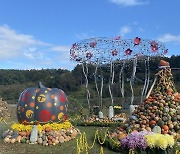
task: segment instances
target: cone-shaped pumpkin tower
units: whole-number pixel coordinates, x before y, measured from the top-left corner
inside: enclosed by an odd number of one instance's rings
[[[164,134],[172,134],[174,135],[179,132],[180,128],[180,93],[177,92],[173,81],[173,77],[171,71],[171,69],[168,62],[161,60],[159,64],[159,70],[157,74],[154,82],[145,100],[136,108],[135,109],[133,114],[131,117],[130,124],[127,128],[134,129],[135,129],[139,131],[142,130],[146,130],[150,131],[153,129]]]

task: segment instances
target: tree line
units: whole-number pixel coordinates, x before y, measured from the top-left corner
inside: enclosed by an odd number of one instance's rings
[[[72,97],[77,97],[77,96],[81,97],[80,94],[84,90],[85,92],[84,86],[86,82],[82,69],[82,65],[78,64],[72,71],[60,69],[48,69],[34,70],[36,69],[28,70],[22,70],[4,69],[0,69],[0,96],[4,99],[9,101],[9,103],[16,103],[20,94],[25,88],[30,87],[37,87],[38,82],[41,81],[46,87],[55,88],[59,88],[64,90],[66,94]],[[88,74],[89,86],[92,91],[95,91],[94,80],[95,80],[95,77],[99,87],[100,88],[101,77],[103,76],[105,86],[108,85],[110,74],[110,64],[105,64],[102,66],[98,66],[97,73],[95,73],[96,66],[88,64]],[[135,81],[137,86],[143,84],[145,76],[145,67],[144,60],[138,60],[136,77]],[[133,62],[128,60],[125,65],[124,71],[125,81],[125,88],[129,89],[128,84],[128,79],[132,76]],[[151,75],[150,79],[154,79],[154,74],[156,73],[158,68],[158,64],[161,58],[158,57],[151,60],[149,64]],[[169,58],[163,58],[171,64],[171,68],[180,68],[180,56],[172,56]],[[119,79],[119,71],[122,66],[122,62],[119,62],[114,65],[114,83],[117,83]],[[180,70],[173,70],[174,81],[178,84],[180,81]],[[109,97],[108,87],[105,87],[103,95],[105,97]],[[119,88],[118,84],[113,84],[114,92],[116,93],[118,88]],[[119,97],[121,93],[117,93],[117,97]],[[98,95],[95,92],[94,95]],[[83,98],[85,95],[83,92]],[[73,94],[76,93],[76,95]]]

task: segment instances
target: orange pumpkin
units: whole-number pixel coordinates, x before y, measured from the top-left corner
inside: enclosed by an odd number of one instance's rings
[[[46,127],[45,130],[47,132],[51,131],[51,128],[50,127]]]
[[[52,145],[52,141],[50,140],[48,140],[48,144],[51,145]]]
[[[167,95],[172,95],[172,92],[168,91],[167,90]]]
[[[18,134],[23,137],[24,136],[26,136],[26,132],[23,131]]]
[[[160,60],[159,65],[160,66],[169,66],[169,63],[168,62],[164,60]]]
[[[148,100],[145,101],[146,104],[150,104],[150,101]]]
[[[168,134],[168,130],[166,130],[162,129],[162,134]]]
[[[149,110],[152,110],[152,106],[149,106]]]
[[[152,99],[152,98],[151,94],[148,98],[148,99]]]
[[[166,125],[163,125],[162,128],[166,131],[170,130],[168,129],[170,128]]]
[[[179,94],[178,92],[174,94],[175,98],[175,99],[180,100],[180,92]]]
[[[48,135],[48,140],[52,140],[54,138],[52,137],[54,136]]]
[[[180,102],[180,98],[179,100],[177,99],[173,100],[176,102]]]
[[[118,140],[120,140],[125,137],[128,136],[124,133],[120,133],[118,136]]]
[[[155,120],[151,120],[149,123],[149,125],[153,125],[157,123],[156,122]]]

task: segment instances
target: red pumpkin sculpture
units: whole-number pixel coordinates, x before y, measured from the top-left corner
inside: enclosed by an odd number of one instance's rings
[[[55,88],[47,88],[43,86],[40,81],[39,86],[39,88],[33,88],[35,87],[25,89],[20,95],[17,107],[17,116],[19,123],[28,124],[40,123],[59,122],[67,119],[67,112],[68,102],[67,98],[65,94],[62,90]]]

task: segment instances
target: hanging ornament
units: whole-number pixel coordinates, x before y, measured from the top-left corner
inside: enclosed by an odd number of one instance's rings
[[[117,56],[118,52],[117,50],[113,50],[112,52],[112,56]]]
[[[91,58],[93,54],[91,52],[87,52],[86,54],[86,58],[88,59],[92,59]]]
[[[150,43],[151,45],[152,52],[156,52],[158,49],[158,43],[154,41],[153,41]]]
[[[95,47],[97,43],[95,42],[90,42],[90,47],[93,48]]]
[[[164,56],[165,55],[168,53],[168,49],[167,48],[164,52]]]
[[[132,50],[128,48],[129,49],[125,50],[125,54],[128,56],[131,55],[132,51]]]
[[[76,57],[75,53],[72,53],[71,56],[73,59],[76,59],[77,55]]]
[[[141,38],[137,37],[134,39],[134,45],[139,45],[141,42]]]
[[[113,39],[118,40],[122,39],[121,38],[121,36],[117,36]]]
[[[72,44],[72,48],[73,50],[76,46],[76,43]]]

